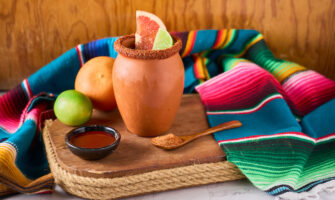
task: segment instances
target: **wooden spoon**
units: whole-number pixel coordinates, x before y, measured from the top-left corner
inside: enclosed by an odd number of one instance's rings
[[[163,149],[168,150],[174,149],[184,145],[189,142],[194,140],[197,138],[214,133],[220,131],[238,127],[242,126],[242,122],[235,120],[233,121],[226,122],[208,129],[202,132],[191,135],[183,136],[177,136],[172,133],[163,136],[159,136],[154,138],[152,138],[152,144]]]

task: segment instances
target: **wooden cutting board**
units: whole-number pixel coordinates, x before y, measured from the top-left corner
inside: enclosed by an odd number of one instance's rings
[[[65,137],[66,133],[75,128],[63,124],[57,120],[53,122],[49,129],[51,144],[54,149],[58,163],[66,170],[71,173],[89,177],[100,177],[111,178],[139,174],[156,170],[185,166],[197,164],[217,162],[226,160],[225,155],[212,136],[205,136],[194,141],[178,149],[169,151],[163,150],[156,147],[151,144],[151,138],[138,137],[138,136],[129,132],[126,128],[118,111],[117,110],[107,113],[94,111],[92,118],[87,124],[98,124],[107,125],[119,131],[121,135],[121,141],[117,150],[101,160],[93,161],[84,160],[71,153],[65,142]],[[186,135],[195,133],[207,129],[208,125],[205,112],[199,96],[197,95],[184,95],[177,115],[173,125],[168,132],[172,132],[178,135]]]

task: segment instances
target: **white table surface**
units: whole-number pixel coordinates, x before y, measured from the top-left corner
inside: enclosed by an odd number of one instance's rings
[[[175,190],[157,193],[138,196],[134,197],[126,198],[128,200],[186,200],[184,199],[197,200],[234,200],[246,199],[251,200],[253,199],[258,200],[273,200],[274,198],[267,194],[259,190],[254,187],[246,180],[237,180],[239,181],[234,181],[214,184],[194,187]],[[70,195],[66,193],[57,185],[54,193],[49,195],[16,195],[5,199],[8,200],[29,200],[62,199],[74,200],[81,199]]]
[[[259,190],[252,185],[248,180],[244,179],[245,180],[240,180],[213,184],[194,187],[174,190],[151,194],[137,196],[123,199],[126,200],[274,200],[274,198],[266,193]],[[7,200],[56,200],[60,199],[71,200],[78,200],[82,199],[68,194],[62,190],[59,186],[56,186],[55,192],[51,194],[37,195],[27,195],[21,194],[12,196],[4,199]],[[320,194],[320,200],[335,200],[335,192],[330,193],[322,192]]]
[[[256,188],[247,180],[243,178],[243,180],[232,181],[188,188],[179,189],[151,194],[137,196],[123,199],[126,200],[183,200],[187,199],[196,200],[263,200],[272,200],[275,198]],[[29,195],[21,194],[15,195],[5,198],[5,200],[56,200],[60,199],[71,200],[77,200],[82,199],[74,196],[73,196],[65,192],[61,187],[57,185],[54,192],[52,194],[34,195]],[[335,200],[335,192],[330,193],[322,192],[320,194],[320,200]],[[0,96],[4,93],[0,92]]]

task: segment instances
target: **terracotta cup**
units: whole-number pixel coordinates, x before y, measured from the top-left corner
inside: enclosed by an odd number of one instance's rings
[[[174,37],[174,45],[170,48],[163,50],[138,50],[134,49],[134,43],[135,39],[134,35],[128,35],[120,38],[115,42],[114,47],[118,53],[118,55],[114,63],[113,72],[113,84],[117,105],[124,122],[129,131],[138,135],[147,137],[160,135],[166,132],[171,126],[174,120],[183,95],[184,79],[184,68],[183,63],[179,54],[182,44],[180,39]]]

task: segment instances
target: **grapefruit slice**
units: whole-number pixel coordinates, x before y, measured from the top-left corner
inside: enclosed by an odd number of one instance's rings
[[[147,50],[151,50],[153,47],[154,41],[159,28],[166,30],[166,28],[162,20],[155,15],[151,13],[139,10],[137,10],[136,13],[136,23],[135,44],[135,48],[138,49]]]

